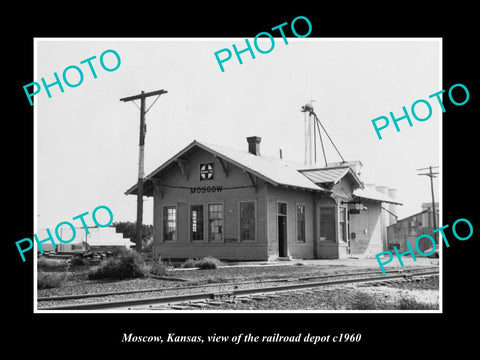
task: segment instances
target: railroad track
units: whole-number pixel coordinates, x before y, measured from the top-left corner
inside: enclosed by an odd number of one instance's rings
[[[382,271],[374,271],[370,270],[368,271],[343,273],[337,274],[319,275],[315,275],[299,277],[273,278],[235,282],[224,282],[188,285],[182,286],[164,287],[152,289],[146,289],[112,292],[90,293],[86,294],[66,295],[58,296],[38,297],[37,302],[52,301],[73,300],[89,298],[96,298],[120,295],[128,295],[144,293],[164,292],[188,289],[188,290],[222,286],[223,287],[230,287],[234,288],[250,284],[261,284],[285,282],[327,279],[331,278],[355,276],[374,275],[381,275]],[[410,269],[403,269],[399,270],[390,270],[388,274],[398,273],[407,274]],[[438,267],[424,267],[418,270],[438,270]]]
[[[269,279],[261,281],[249,281],[229,283],[222,283],[154,289],[118,292],[41,298],[37,299],[39,302],[46,301],[74,300],[88,298],[97,298],[121,295],[130,295],[139,293],[158,292],[168,293],[168,291],[190,291],[185,293],[140,298],[92,302],[86,303],[76,303],[39,307],[38,310],[64,310],[149,309],[163,309],[167,306],[175,310],[175,304],[209,301],[209,305],[218,305],[218,300],[228,301],[233,298],[270,294],[288,291],[301,290],[326,286],[358,283],[396,281],[410,279],[421,276],[434,276],[439,274],[439,267],[427,267],[429,268],[393,270],[384,275],[377,271],[324,275],[295,278]]]

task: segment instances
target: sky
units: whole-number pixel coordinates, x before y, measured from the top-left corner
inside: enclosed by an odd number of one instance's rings
[[[437,101],[427,97],[443,89],[441,75],[441,40],[436,38],[411,39],[360,39],[288,38],[288,46],[281,37],[276,39],[273,51],[262,55],[254,49],[255,60],[247,52],[242,54],[243,65],[234,56],[224,64],[225,72],[221,71],[213,53],[236,44],[239,49],[245,48],[245,38],[96,39],[92,38],[36,38],[34,82],[44,78],[47,84],[54,82],[54,72],[61,77],[65,68],[73,64],[82,69],[84,78],[78,87],[64,86],[63,94],[57,86],[50,87],[51,99],[44,90],[34,97],[35,129],[35,186],[36,228],[54,228],[60,221],[72,221],[73,217],[105,204],[112,210],[114,221],[136,221],[136,196],[123,194],[138,180],[139,102],[120,102],[120,98],[162,89],[169,91],[152,104],[156,97],[148,97],[146,107],[152,106],[146,115],[145,175],[147,175],[195,139],[241,150],[247,150],[246,136],[261,136],[261,155],[278,156],[280,148],[284,159],[304,163],[304,115],[300,107],[311,100],[316,113],[345,160],[359,160],[363,163],[361,181],[398,189],[398,199],[404,204],[399,210],[400,218],[419,212],[421,203],[431,201],[430,180],[415,169],[441,165],[441,129],[442,113]],[[392,124],[381,133],[383,139],[379,140],[370,120],[393,113],[398,118],[403,116],[402,106],[407,108],[414,123],[411,128],[405,120],[399,122],[400,132]],[[410,112],[411,105],[418,99],[430,100],[432,115],[426,122],[415,121]],[[115,50],[122,60],[116,71],[104,71],[99,62],[100,54],[109,49]],[[153,224],[152,197],[144,200],[144,223]],[[326,142],[328,162],[341,161],[334,149]],[[105,67],[113,68],[117,61],[111,53],[105,53]],[[435,199],[440,201],[441,169],[440,177],[434,179]],[[87,63],[80,63],[91,56],[97,79],[93,78]],[[74,69],[67,72],[70,83],[80,82]],[[425,109],[420,103],[416,109],[419,116],[426,116]],[[318,152],[318,164],[322,166],[323,156]],[[259,45],[263,50],[269,47],[268,41]],[[92,219],[86,216],[87,225],[94,225]]]

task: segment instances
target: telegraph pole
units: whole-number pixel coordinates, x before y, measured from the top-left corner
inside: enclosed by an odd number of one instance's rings
[[[145,123],[145,115],[162,94],[168,93],[164,89],[146,93],[142,90],[140,94],[119,99],[123,102],[138,100],[140,100],[140,124],[139,147],[138,183],[137,184],[137,210],[136,233],[136,248],[137,252],[141,252],[142,248],[142,237],[143,215],[143,190],[144,168],[144,150],[146,126]],[[145,110],[146,98],[157,95],[157,97],[150,107]]]
[[[431,187],[432,203],[433,217],[433,221],[434,229],[438,228],[437,227],[436,220],[436,211],[434,195],[433,180],[436,176],[434,176],[440,174],[437,172],[434,173],[432,170],[434,168],[438,168],[438,166],[433,167],[429,166],[430,167],[426,168],[417,169],[417,171],[425,170],[429,170],[429,173],[425,173],[417,174],[418,175],[423,175],[428,176],[430,177]]]

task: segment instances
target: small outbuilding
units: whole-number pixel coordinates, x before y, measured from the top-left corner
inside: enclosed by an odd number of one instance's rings
[[[411,244],[412,249],[415,249],[416,240],[420,235],[427,234],[434,238],[437,245],[438,243],[438,232],[432,233],[439,225],[439,215],[438,211],[435,211],[435,223],[433,218],[434,214],[433,211],[428,207],[422,211],[399,220],[394,224],[387,227],[388,249],[386,250],[392,250],[395,246],[399,252],[408,251],[407,242]],[[432,248],[432,240],[422,236],[417,243],[418,249],[423,252]]]
[[[68,253],[72,253],[90,251],[111,251],[117,248],[129,248],[136,245],[127,238],[123,238],[123,234],[117,233],[115,227],[107,227],[103,228],[95,226],[85,228],[83,227],[75,228],[75,234],[73,234],[73,229],[68,226],[59,227],[59,234],[62,239],[70,239],[75,238],[69,243],[55,242],[56,248],[55,250],[51,242],[46,242],[41,245],[44,252]],[[48,237],[46,229],[39,229],[37,234],[40,239],[44,239]]]
[[[196,258],[211,256],[221,259],[242,260],[259,260],[300,258],[304,259],[343,258],[351,255],[372,256],[383,249],[386,242],[386,223],[382,219],[382,204],[401,205],[398,201],[374,189],[366,188],[359,177],[360,161],[334,163],[322,168],[313,167],[261,155],[260,150],[261,137],[247,137],[248,151],[241,151],[194,140],[170,159],[161,165],[144,179],[144,196],[153,197],[154,257],[175,259]],[[127,195],[137,193],[137,184],[126,191]]]

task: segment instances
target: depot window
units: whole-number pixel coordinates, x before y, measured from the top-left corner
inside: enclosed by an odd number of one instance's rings
[[[208,204],[208,223],[209,237],[209,241],[223,241],[223,204]]]
[[[347,221],[347,209],[345,208],[339,208],[339,215],[340,235],[340,239],[345,242],[347,242],[348,235],[347,226],[348,226]]]
[[[335,207],[320,207],[320,239],[324,241],[335,242]]]
[[[164,241],[175,241],[176,239],[176,207],[174,206],[164,206],[163,209],[163,231]]]
[[[296,208],[296,212],[297,232],[297,241],[301,242],[305,242],[306,241],[305,232],[305,205],[297,205]]]
[[[198,205],[190,205],[190,220],[191,228],[190,226],[191,240],[194,241],[199,241],[204,240],[204,207],[203,203]]]
[[[240,241],[256,241],[256,226],[255,215],[256,211],[255,206],[255,202],[240,202],[239,208],[240,218]]]

